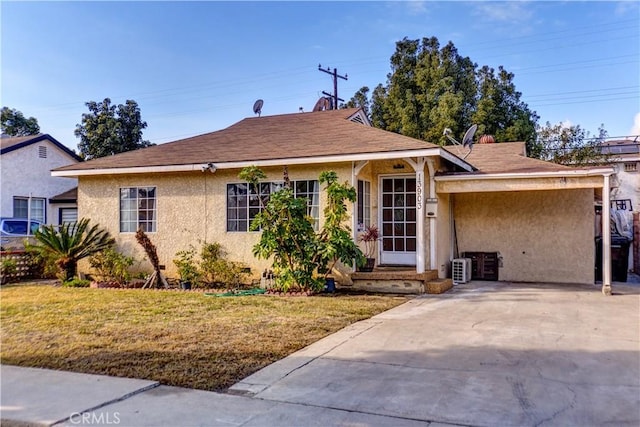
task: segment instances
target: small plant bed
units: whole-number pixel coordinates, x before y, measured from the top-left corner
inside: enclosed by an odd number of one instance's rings
[[[0,331],[0,362],[4,364],[154,380],[168,385],[210,390],[223,390],[256,371],[350,324],[367,318],[405,302],[408,298],[374,295],[343,295],[336,293],[330,298],[320,295],[303,298],[266,297],[259,295],[236,298],[205,298],[201,292],[142,291],[138,289],[100,289],[8,284],[0,289],[2,327]]]

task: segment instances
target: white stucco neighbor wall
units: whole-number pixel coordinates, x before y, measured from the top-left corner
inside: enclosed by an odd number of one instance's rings
[[[618,186],[612,190],[612,198],[617,199],[629,199],[632,201],[633,211],[640,211],[640,161],[636,162],[628,161],[628,163],[637,163],[637,171],[631,172],[625,172],[624,167],[624,162],[616,163],[615,167],[616,171],[615,180]]]
[[[594,193],[592,189],[514,192],[467,193],[454,195],[454,217],[459,251],[499,252],[502,259],[502,265],[499,270],[499,280],[509,281],[570,283],[594,283],[595,248],[594,243]]]
[[[58,206],[49,204],[49,198],[69,190],[78,185],[75,178],[52,177],[50,171],[56,168],[76,163],[78,162],[47,139],[4,154],[0,157],[0,186],[1,190],[0,215],[4,217],[13,217],[13,197],[29,197],[46,198],[46,223],[57,224],[58,218]],[[39,158],[39,146],[45,146],[47,151],[47,158]]]

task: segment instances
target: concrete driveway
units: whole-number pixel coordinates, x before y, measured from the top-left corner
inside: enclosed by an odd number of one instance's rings
[[[363,322],[351,326],[258,372],[232,387],[231,392],[268,401],[391,417],[398,420],[480,426],[599,425],[640,426],[640,286],[614,285],[614,296],[604,297],[597,286],[577,285],[530,285],[488,282],[473,282],[456,287],[447,294],[424,296]]]

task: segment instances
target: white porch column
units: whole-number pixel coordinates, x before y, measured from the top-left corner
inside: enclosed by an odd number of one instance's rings
[[[438,270],[437,263],[437,243],[436,236],[437,238],[436,223],[436,217],[430,215],[429,219],[430,235],[430,270]],[[428,159],[427,164],[429,172],[429,198],[436,199],[437,197],[435,189],[435,168],[433,159]],[[439,277],[442,272],[438,271]]]
[[[611,295],[611,243],[610,220],[610,175],[604,175],[604,184],[602,194],[602,277],[602,293],[605,295]]]
[[[424,233],[425,235],[425,185],[424,168],[427,161],[423,156],[415,160],[411,159],[405,159],[413,168],[416,174],[416,232],[417,236],[416,255],[416,273],[424,273],[426,269],[426,262],[425,251],[426,247]]]
[[[362,161],[352,162],[352,169],[351,186],[357,189],[357,178],[362,169],[369,163],[369,160]],[[352,237],[355,242],[357,242],[357,201],[353,204],[352,211]],[[352,271],[356,270],[355,262],[352,267]]]

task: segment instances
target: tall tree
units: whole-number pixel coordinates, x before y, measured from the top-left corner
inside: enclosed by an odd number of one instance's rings
[[[611,155],[601,149],[601,145],[608,135],[602,124],[596,137],[590,137],[590,133],[577,125],[567,126],[561,123],[553,125],[547,122],[545,126],[539,126],[537,130],[537,137],[535,141],[527,145],[527,156],[570,166],[582,166],[607,163]]]
[[[36,118],[32,117],[26,118],[22,112],[5,106],[0,110],[1,126],[2,135],[3,134],[16,137],[22,136],[37,135],[41,131]]]
[[[387,76],[386,85],[377,85],[369,102],[366,98],[367,93],[360,90],[352,100],[365,97],[360,103],[369,106],[370,118],[374,126],[430,142],[444,145],[448,140],[442,135],[445,128],[450,128],[459,139],[473,123],[479,124],[480,132],[494,134],[499,141],[535,140],[535,128],[539,117],[520,100],[521,94],[515,88],[513,81],[514,75],[499,67],[498,72],[486,66],[480,68],[467,57],[461,56],[452,41],[441,47],[437,38],[433,37],[419,40],[402,39],[396,43],[396,50],[390,59],[391,71]]]
[[[370,109],[368,95],[370,89],[366,86],[361,87],[348,102],[344,104],[341,104],[340,108],[362,108],[365,114],[369,117],[369,111]]]
[[[82,124],[77,124],[74,134],[81,140],[78,146],[82,157],[88,160],[94,158],[102,157],[146,147],[153,144],[142,139],[142,131],[147,127],[147,123],[142,120],[140,110],[137,103],[132,100],[127,100],[125,104],[112,105],[110,98],[106,98],[100,103],[91,100],[85,104],[90,112],[82,115]]]

